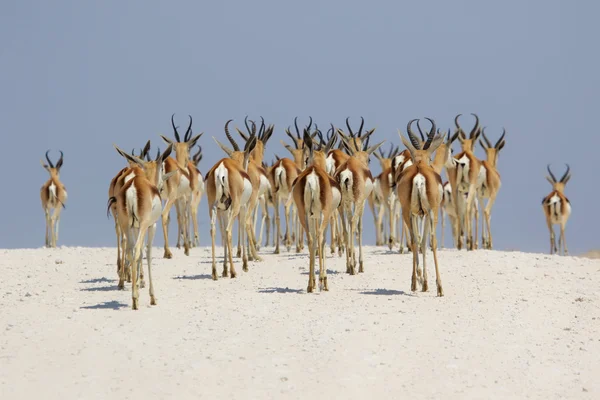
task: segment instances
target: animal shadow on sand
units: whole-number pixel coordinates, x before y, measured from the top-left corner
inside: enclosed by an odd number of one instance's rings
[[[328,269],[326,269],[326,274],[329,275],[335,275],[340,274],[340,271]],[[319,276],[319,272],[318,268],[315,268],[315,276]],[[300,273],[303,275],[309,275],[309,271],[307,271]]]
[[[303,289],[291,289],[287,287],[286,288],[276,287],[271,287],[267,288],[262,288],[257,291],[260,293],[279,293],[283,294],[294,293],[298,294],[303,293]]]
[[[201,274],[197,275],[179,275],[172,278],[172,279],[177,280],[195,280],[208,279],[212,279],[212,276],[209,274]]]
[[[108,291],[114,291],[118,290],[118,286],[116,285],[113,285],[109,286],[93,287],[83,288],[79,290],[82,291],[87,291],[92,292],[101,291],[99,292]]]
[[[364,290],[360,291],[361,294],[370,295],[390,296],[399,295],[409,296],[414,297],[414,294],[411,293],[407,293],[401,290],[383,289],[385,288],[379,288],[375,289],[369,290]]]
[[[84,284],[97,283],[107,283],[116,282],[116,280],[115,279],[111,279],[104,277],[100,277],[102,278],[95,278],[87,280],[83,280],[78,283]]]
[[[108,309],[117,310],[123,308],[128,307],[128,305],[124,303],[123,303],[113,300],[114,301],[110,301],[88,306],[82,306],[79,308],[84,309]]]

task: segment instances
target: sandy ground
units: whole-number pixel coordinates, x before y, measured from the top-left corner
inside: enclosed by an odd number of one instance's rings
[[[307,256],[286,253],[276,256],[265,250],[264,263],[251,263],[249,273],[240,271],[237,279],[210,280],[210,249],[193,249],[190,258],[175,248],[173,260],[155,258],[154,271],[158,305],[150,308],[148,289],[141,290],[140,311],[132,312],[130,286],[124,291],[116,291],[115,250],[108,248],[79,248],[0,250],[0,399],[35,399],[282,398],[413,398],[480,399],[487,398],[600,399],[600,261],[589,259],[514,252],[445,250],[439,253],[445,297],[435,298],[434,266],[430,265],[430,292],[410,293],[411,255],[390,254],[382,248],[368,247],[364,275],[346,276],[343,259],[328,257],[330,292],[307,294]],[[162,248],[153,252],[162,257]]]

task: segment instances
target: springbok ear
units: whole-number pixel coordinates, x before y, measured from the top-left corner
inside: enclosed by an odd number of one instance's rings
[[[159,159],[159,163],[161,164],[168,158],[171,153],[173,148],[173,144],[169,144],[169,145],[167,148],[162,154]]]
[[[214,141],[215,141],[222,150],[230,157],[232,156],[233,152],[233,150],[229,148],[220,142],[213,136]]]
[[[352,154],[353,156],[356,152],[354,148],[350,143],[348,137],[341,135],[340,137],[342,141],[343,145],[343,146],[348,154],[352,156]]]
[[[379,143],[372,146],[367,149],[366,151],[369,155],[374,153],[378,148],[382,146],[385,141],[386,140],[379,142]]]
[[[547,176],[546,177],[547,181],[552,185],[556,184],[555,183],[551,177]]]
[[[145,163],[144,162],[144,161],[137,157],[129,154],[124,151],[114,144],[113,145],[114,147],[120,155],[127,159],[127,160],[139,165],[139,166],[143,167]]]
[[[173,141],[170,139],[161,134],[159,136],[168,144],[173,144]]]
[[[499,145],[498,143],[497,149],[498,151],[502,149],[504,147],[505,143],[504,139]]]
[[[255,135],[252,135],[249,140],[246,143],[244,150],[245,153],[248,154],[252,152],[256,146],[257,142],[257,139]]]
[[[570,179],[571,177],[571,174],[568,174],[570,175],[566,175],[568,176],[564,178],[562,183],[563,183],[565,186]]]
[[[409,140],[399,133],[401,140],[405,147],[409,150],[412,159],[413,158],[414,160],[414,155],[416,150],[415,148]]]
[[[40,164],[41,162],[42,167],[48,171],[49,171],[49,169],[48,165],[45,164],[43,160],[40,159]]]
[[[191,139],[187,142],[188,144],[188,148],[193,148],[196,144],[196,143],[203,134],[205,132],[201,132],[200,134]]]
[[[170,178],[175,174],[179,171],[178,170],[174,170],[174,171],[169,172],[163,175],[162,178],[163,181],[167,181]]]
[[[443,135],[441,135],[437,134],[433,139],[430,145],[427,150],[430,155],[438,149],[440,145],[444,142],[445,139]]]

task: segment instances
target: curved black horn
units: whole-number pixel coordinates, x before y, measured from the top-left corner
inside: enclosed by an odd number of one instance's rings
[[[232,145],[234,149],[234,151],[240,151],[239,148],[239,147],[231,135],[228,129],[228,124],[234,119],[231,119],[227,121],[225,125],[225,133],[228,139]]]
[[[496,143],[494,147],[497,148],[498,148],[498,147],[503,140],[506,133],[506,131],[504,127],[503,129],[503,133]]]
[[[264,119],[261,115],[261,125],[259,129],[258,138],[262,141],[263,141],[265,133],[265,129],[266,129],[264,121]]]
[[[350,136],[353,137],[355,136],[349,124],[349,117],[347,117],[346,120],[346,124],[348,128]]]
[[[173,114],[171,119],[173,130],[174,128],[174,134],[177,141],[178,142],[180,142],[180,137],[176,127],[174,123],[174,114]]]
[[[59,169],[62,167],[63,161],[63,153],[60,149],[59,151],[61,155],[56,165],[56,168]]]
[[[249,135],[253,135],[252,134],[251,130],[248,124],[248,117],[247,114],[244,120],[245,126]]]
[[[256,125],[254,121],[252,120],[250,120],[250,121],[252,125],[252,129],[251,136],[255,136],[256,132]]]
[[[48,156],[50,150],[47,150],[47,151],[45,155],[46,159],[48,163],[51,168],[54,168],[54,164],[51,161]]]
[[[190,122],[188,127],[184,136],[184,142],[186,142],[190,140],[191,139],[192,131],[192,119],[191,115],[188,115],[190,119]]]
[[[454,120],[457,131],[462,131],[464,132],[460,126],[458,121],[459,117],[463,114],[458,114],[455,118]]]
[[[361,124],[359,128],[358,134],[357,134],[360,139],[362,132],[364,124],[364,119],[361,115]]]
[[[297,123],[297,115],[294,120],[294,123],[297,134],[297,138],[300,139],[302,139],[302,137],[301,137]]]
[[[475,113],[471,113],[471,115],[473,115],[475,117],[476,121],[475,125],[469,135],[469,138],[473,138],[474,136],[477,132],[479,128],[479,118]]]
[[[548,172],[554,183],[558,182],[557,181],[556,178],[552,172],[550,168],[550,164],[548,164],[547,167]]]
[[[434,138],[437,131],[436,129],[436,125],[433,119],[426,117],[424,118],[428,120],[431,122],[432,126],[430,132],[429,132],[427,140],[424,145],[423,148],[425,150],[429,149],[430,146]]]
[[[420,145],[413,132],[412,131],[411,126],[413,122],[419,120],[417,119],[412,119],[407,125],[407,132],[410,140],[414,148],[418,150],[420,149]]]
[[[309,122],[307,129],[308,132],[309,130],[309,133],[313,123],[313,121],[311,116],[309,116],[310,121]]]
[[[482,130],[482,135],[485,142],[488,148],[491,148],[492,146],[491,142],[489,140],[485,134],[485,128],[487,127],[483,127]]]
[[[419,122],[421,121],[417,120],[417,127],[422,141],[425,142],[425,136],[422,131],[420,127],[420,123]]]
[[[139,157],[143,159],[148,153],[150,149],[151,145],[151,141],[149,139],[146,144],[142,150]]]
[[[560,182],[564,182],[567,177],[568,176],[570,171],[570,167],[569,164],[566,164],[567,169],[563,176],[561,177]]]
[[[290,126],[289,125],[287,129],[285,129],[285,133],[291,138],[294,145],[296,149],[298,149],[298,145],[297,138],[293,136],[293,135],[290,130]]]

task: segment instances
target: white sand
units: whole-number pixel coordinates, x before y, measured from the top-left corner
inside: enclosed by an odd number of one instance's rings
[[[0,250],[0,399],[38,399],[270,398],[327,399],[429,398],[464,399],[503,398],[600,398],[600,261],[580,258],[479,250],[475,252],[441,251],[440,258],[445,297],[435,298],[435,273],[430,261],[430,292],[410,293],[411,255],[388,254],[384,248],[368,247],[364,275],[346,276],[343,259],[328,257],[330,292],[306,294],[308,256],[292,254],[266,255],[263,263],[250,263],[250,272],[244,274],[238,261],[238,279],[210,280],[210,249],[193,249],[189,258],[175,248],[173,260],[162,260],[162,249],[156,248],[154,270],[158,306],[149,307],[148,287],[140,292],[140,310],[132,312],[130,286],[124,291],[116,291],[115,249],[80,248]]]

